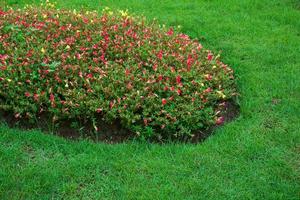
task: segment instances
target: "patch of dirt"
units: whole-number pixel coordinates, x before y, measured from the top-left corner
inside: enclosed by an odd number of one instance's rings
[[[10,112],[0,111],[0,120],[6,122],[10,128],[19,128],[24,130],[39,129],[45,133],[54,133],[54,134],[68,139],[77,140],[83,138],[87,138],[92,140],[96,142],[103,142],[111,144],[117,143],[121,143],[135,138],[136,134],[133,132],[123,128],[118,120],[111,124],[107,123],[100,118],[96,120],[99,129],[96,132],[94,127],[91,122],[86,122],[78,120],[72,120],[70,119],[62,121],[55,127],[52,121],[51,117],[45,114],[38,116],[34,123],[30,123],[25,119],[17,119],[14,114]],[[180,141],[186,143],[197,143],[201,142],[211,135],[215,129],[231,121],[239,115],[239,109],[238,105],[232,102],[227,102],[224,106],[224,110],[222,114],[224,118],[224,123],[221,125],[216,125],[205,130],[201,130],[193,132],[193,137],[178,138],[160,139],[154,139],[148,141],[150,142],[161,143],[165,142],[169,140],[173,140]],[[80,122],[75,128],[74,126],[74,121]]]

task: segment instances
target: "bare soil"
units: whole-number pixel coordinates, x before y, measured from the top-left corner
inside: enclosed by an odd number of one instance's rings
[[[28,119],[19,119],[15,118],[14,114],[10,112],[4,111],[0,111],[0,121],[7,123],[9,127],[13,128],[17,128],[25,130],[38,129],[47,134],[52,134],[60,136],[69,139],[76,140],[84,138],[90,139],[96,142],[103,142],[111,144],[116,143],[122,143],[122,142],[134,139],[136,135],[135,133],[129,130],[125,129],[121,126],[120,121],[116,121],[110,124],[103,121],[100,117],[97,120],[98,127],[98,131],[95,130],[91,122],[84,122],[77,119],[75,120],[68,119],[68,120],[61,121],[55,125],[50,117],[45,114],[39,115],[34,122],[29,122]],[[230,101],[226,103],[222,115],[224,118],[224,123],[221,125],[216,125],[209,128],[205,130],[198,130],[193,133],[193,137],[177,138],[160,138],[150,139],[149,142],[154,142],[163,143],[163,142],[175,140],[187,143],[198,143],[203,141],[213,133],[215,129],[231,121],[236,118],[239,114],[239,109],[238,105]],[[74,127],[74,121],[78,122],[76,127]]]

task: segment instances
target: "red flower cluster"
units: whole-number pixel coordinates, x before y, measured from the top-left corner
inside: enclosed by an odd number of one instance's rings
[[[17,113],[18,117],[38,115],[42,112],[47,112],[57,119],[77,117],[92,119],[100,115],[108,121],[119,119],[125,127],[141,134],[152,129],[154,134],[188,135],[194,130],[223,122],[219,115],[220,111],[218,104],[226,101],[235,95],[235,89],[232,69],[220,61],[218,56],[214,56],[210,51],[203,49],[201,44],[172,28],[162,28],[154,22],[149,22],[130,16],[125,11],[104,11],[101,16],[94,12],[81,13],[47,8],[28,8],[24,10],[10,10],[6,12],[0,10],[0,96],[6,101],[0,101],[0,107]]]

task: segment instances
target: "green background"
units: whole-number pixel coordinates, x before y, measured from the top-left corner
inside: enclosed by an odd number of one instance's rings
[[[300,3],[296,0],[193,0],[100,0],[57,0],[58,7],[72,9],[102,10],[106,6],[113,8],[123,9],[152,18],[157,18],[161,24],[182,26],[182,32],[200,40],[204,47],[222,53],[222,60],[234,68],[238,81],[240,96],[241,113],[238,118],[215,131],[214,135],[200,144],[151,144],[144,142],[131,142],[113,145],[92,142],[87,140],[77,141],[70,141],[50,135],[45,135],[38,131],[23,131],[11,129],[4,125],[0,125],[0,199],[296,199],[300,199]],[[26,4],[40,4],[38,0],[0,0],[0,6],[22,7]]]

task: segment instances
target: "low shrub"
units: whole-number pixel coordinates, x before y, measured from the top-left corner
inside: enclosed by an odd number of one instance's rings
[[[10,111],[14,113],[16,118],[35,119],[44,112],[50,115],[55,123],[68,119],[84,119],[92,122],[96,132],[101,132],[97,119],[101,118],[110,123],[119,120],[124,127],[143,137],[174,137],[189,136],[196,130],[205,129],[215,124],[220,124],[224,121],[221,115],[224,103],[232,99],[236,94],[234,81],[233,70],[225,64],[220,61],[220,55],[214,55],[210,50],[205,50],[199,42],[173,28],[162,27],[154,20],[148,21],[138,16],[129,16],[126,11],[113,11],[105,8],[101,14],[94,12],[81,12],[55,9],[51,4],[46,7],[29,7],[19,10],[0,10],[0,110]]]

